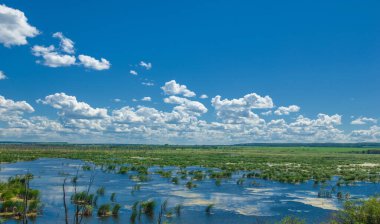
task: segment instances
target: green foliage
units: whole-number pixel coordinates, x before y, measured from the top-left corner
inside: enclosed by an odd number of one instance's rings
[[[107,216],[110,214],[110,208],[111,208],[110,204],[105,204],[101,205],[98,209],[97,215],[100,217]]]
[[[232,174],[232,172],[230,171],[223,171],[219,172],[213,172],[210,174],[210,178],[216,179],[227,178],[231,178]]]
[[[192,175],[192,180],[196,181],[200,181],[204,179],[205,177],[205,173],[204,175],[203,171],[198,170],[195,170],[191,171],[187,174]]]
[[[105,193],[105,187],[101,186],[103,187],[99,187],[96,192],[97,194],[98,195],[103,196]]]
[[[28,209],[29,214],[30,212],[33,213],[39,213],[42,207],[42,205],[39,200],[33,200],[29,202]]]
[[[89,217],[92,216],[93,212],[93,206],[91,205],[85,205],[84,209],[83,210],[83,214],[85,217]]]
[[[170,178],[172,176],[172,172],[170,171],[168,171],[160,170],[155,173],[160,174],[161,177],[166,178]]]
[[[24,211],[24,203],[23,205],[22,201],[6,200],[8,201],[4,201],[1,205],[0,211],[3,212],[11,212],[15,214],[20,212]]]
[[[120,211],[121,205],[119,204],[115,204],[112,209],[112,215],[117,216],[119,213],[119,209]]]
[[[177,177],[173,177],[171,180],[172,183],[176,185],[180,184],[179,183],[179,178]]]
[[[244,178],[239,178],[236,183],[238,184],[236,185],[243,185],[245,180]]]
[[[185,186],[189,189],[191,189],[196,187],[198,186],[191,181],[188,181]]]
[[[209,204],[206,208],[205,210],[206,214],[210,215],[213,207],[214,207],[214,204]]]
[[[344,209],[336,214],[331,222],[331,223],[336,224],[380,224],[380,197],[373,197],[367,200],[355,201],[347,201],[344,206]]]
[[[79,192],[75,194],[72,195],[71,198],[72,203],[78,205],[93,204],[94,196],[93,194],[89,194],[85,191],[81,192]]]
[[[6,213],[16,218],[25,211],[29,216],[33,215],[34,216],[41,212],[42,207],[40,201],[40,193],[37,189],[32,189],[29,187],[29,181],[34,177],[30,174],[24,175],[18,175],[8,178],[8,181],[0,183],[0,199],[2,202],[0,206],[0,213]],[[27,203],[24,203],[24,199],[27,194]],[[27,189],[24,188],[27,187]]]
[[[132,212],[130,217],[130,221],[131,223],[135,223],[136,219],[138,215],[138,209],[139,203],[138,201],[134,203],[132,207]]]
[[[139,173],[139,174],[148,175],[148,166],[132,166],[131,169],[131,171],[135,171]]]
[[[277,224],[306,224],[306,221],[296,217],[290,216],[284,218]]]
[[[129,172],[130,168],[126,166],[121,166],[119,169],[118,173],[120,174],[124,174],[128,173],[128,170]]]
[[[86,164],[82,166],[82,170],[85,171],[91,171],[92,170],[92,166],[91,166],[87,164]]]
[[[362,166],[361,164],[368,163],[379,164],[380,154],[367,154],[363,148],[313,147],[301,147],[297,146],[281,147],[253,146],[165,146],[135,145],[131,146],[85,145],[10,145],[0,146],[1,162],[8,162],[34,159],[43,157],[48,158],[58,158],[79,159],[106,167],[105,171],[114,171],[117,167],[119,173],[136,172],[141,176],[136,178],[141,181],[147,181],[148,167],[155,165],[160,166],[175,166],[179,167],[198,166],[221,169],[217,172],[215,171],[208,175],[213,179],[228,178],[236,171],[248,171],[247,178],[259,178],[279,181],[287,183],[301,183],[311,179],[321,183],[325,182],[333,176],[341,176],[340,184],[351,184],[357,181],[370,181],[376,183],[380,181],[380,166]],[[204,178],[201,173],[193,174],[192,179],[197,180]],[[178,172],[180,178],[186,179],[187,172],[183,170]],[[132,164],[127,167],[120,167],[124,164]],[[374,147],[372,151],[380,150]]]
[[[113,202],[115,202],[116,198],[116,193],[112,193],[110,197],[110,201]]]
[[[148,216],[149,217],[153,217],[154,215],[154,210],[156,205],[155,201],[151,200],[146,201],[141,203],[142,212]]]

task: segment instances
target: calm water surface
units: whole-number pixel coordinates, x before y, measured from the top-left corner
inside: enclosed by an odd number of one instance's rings
[[[221,186],[216,186],[215,181],[211,179],[193,182],[199,186],[190,190],[185,187],[186,180],[180,180],[180,184],[176,185],[170,182],[169,178],[163,178],[156,174],[150,174],[151,179],[147,182],[140,182],[141,190],[131,193],[133,187],[137,182],[129,178],[128,174],[119,174],[103,172],[99,167],[93,171],[82,171],[80,168],[84,163],[78,160],[60,159],[40,159],[33,161],[5,164],[1,164],[0,180],[5,182],[8,177],[29,172],[35,176],[30,187],[41,190],[41,200],[43,204],[43,214],[32,223],[64,223],[64,215],[62,185],[64,178],[63,173],[75,175],[79,167],[79,184],[85,186],[88,182],[91,175],[95,171],[95,179],[92,189],[92,193],[101,186],[105,186],[106,194],[98,198],[98,205],[105,203],[110,203],[110,195],[116,192],[116,202],[122,205],[118,218],[111,217],[105,218],[97,218],[95,209],[92,218],[86,218],[83,223],[129,223],[129,218],[131,214],[131,207],[135,201],[154,199],[158,205],[155,213],[158,214],[159,205],[168,198],[168,208],[170,209],[179,204],[183,205],[181,216],[164,219],[172,223],[186,224],[203,223],[219,224],[224,223],[260,223],[265,222],[272,223],[288,215],[292,215],[306,219],[308,223],[317,223],[327,220],[333,212],[342,207],[343,202],[336,198],[336,193],[333,193],[333,198],[323,199],[317,197],[321,186],[315,186],[312,181],[301,184],[288,184],[257,179],[246,179],[242,186],[236,184],[237,179],[243,174],[238,172],[230,179],[222,181]],[[380,192],[380,184],[358,183],[352,186],[344,186],[336,188],[336,192],[350,193],[352,198],[365,198]],[[215,205],[210,216],[205,213],[205,207],[210,204]],[[156,219],[150,220],[143,216],[142,223],[157,223]],[[329,190],[334,184],[333,180],[324,187]],[[69,196],[73,190],[69,182],[67,189]],[[162,168],[156,167],[151,167],[148,172],[153,172]],[[179,170],[175,167],[164,167],[163,170]],[[186,170],[199,170],[199,167],[190,167]],[[5,223],[18,223],[14,220],[9,220]],[[71,204],[68,196],[67,198],[67,204]],[[74,208],[70,207],[71,216]],[[252,184],[253,180],[260,185]],[[78,191],[86,189],[82,187]]]

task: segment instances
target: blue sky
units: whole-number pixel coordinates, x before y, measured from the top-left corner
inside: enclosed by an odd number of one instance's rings
[[[186,144],[260,142],[351,142],[380,140],[380,103],[380,50],[380,1],[171,1],[33,1],[9,0],[0,2],[0,140],[15,140],[136,143],[180,143]]]

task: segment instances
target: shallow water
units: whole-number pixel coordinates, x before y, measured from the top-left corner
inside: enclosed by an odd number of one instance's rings
[[[185,187],[186,180],[180,180],[180,185],[175,185],[167,178],[163,178],[156,174],[150,174],[151,179],[147,182],[140,182],[141,189],[132,195],[131,191],[136,182],[130,179],[128,174],[107,173],[98,168],[93,171],[85,171],[79,170],[79,185],[86,186],[91,175],[95,171],[95,179],[92,188],[92,192],[103,185],[106,190],[105,196],[99,197],[98,204],[110,203],[110,193],[116,193],[116,202],[123,205],[118,217],[98,218],[95,211],[92,218],[85,218],[83,223],[129,223],[129,218],[131,214],[131,207],[134,202],[151,199],[155,200],[157,205],[155,214],[158,215],[159,205],[167,198],[169,210],[178,204],[184,205],[180,216],[164,219],[172,223],[188,224],[193,223],[245,223],[266,222],[271,223],[285,216],[292,215],[305,219],[309,223],[318,223],[327,220],[333,212],[342,207],[343,201],[337,199],[335,193],[332,198],[318,198],[318,192],[322,186],[315,186],[312,181],[301,184],[288,184],[257,179],[247,179],[242,186],[236,184],[237,180],[243,173],[235,173],[231,179],[223,180],[221,186],[216,186],[214,180],[210,179],[199,181],[193,181],[199,186],[190,190]],[[63,173],[75,175],[78,169],[85,163],[79,160],[59,159],[39,159],[34,161],[5,164],[1,164],[0,180],[5,181],[8,177],[29,172],[33,174],[35,178],[30,182],[30,187],[41,191],[41,200],[43,204],[43,214],[31,223],[64,223],[64,215],[62,185],[64,178]],[[358,183],[352,186],[344,186],[337,188],[336,192],[349,192],[352,198],[365,198],[380,192],[380,184]],[[205,207],[210,204],[215,204],[211,215],[205,214]],[[150,220],[143,215],[140,223],[157,223],[156,219]],[[68,196],[72,193],[73,189],[68,182],[67,186]],[[325,188],[329,189],[336,183],[333,179]],[[150,173],[162,168],[156,167],[150,167]],[[165,167],[164,170],[178,170],[174,167]],[[189,167],[188,170],[201,169],[198,167]],[[8,220],[7,223],[18,223],[14,220]],[[72,218],[73,207],[69,208]],[[253,180],[260,186],[251,184]],[[69,196],[66,203],[70,204]],[[84,190],[83,186],[78,191]]]

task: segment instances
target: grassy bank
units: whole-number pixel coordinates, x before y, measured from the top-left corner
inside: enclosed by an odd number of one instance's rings
[[[199,166],[211,168],[218,168],[228,171],[250,171],[257,177],[291,183],[297,183],[312,179],[322,182],[329,179],[333,176],[341,176],[342,183],[351,183],[355,181],[365,181],[380,182],[380,154],[367,154],[366,148],[320,147],[269,147],[223,146],[192,147],[178,146],[113,146],[101,145],[94,146],[88,145],[84,146],[76,145],[1,145],[0,150],[0,162],[12,162],[30,160],[46,157],[51,158],[60,158],[79,159],[101,165],[116,165],[126,164],[146,166],[156,165],[185,167],[190,166]],[[379,150],[374,147],[370,150]]]

